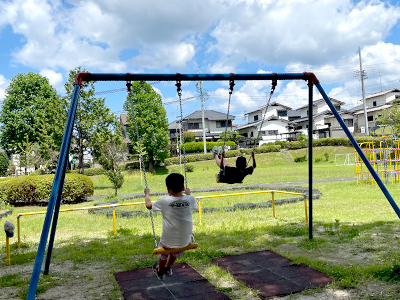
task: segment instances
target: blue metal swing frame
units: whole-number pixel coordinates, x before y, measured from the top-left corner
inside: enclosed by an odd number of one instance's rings
[[[246,74],[145,74],[133,74],[129,73],[117,74],[93,73],[79,73],[76,77],[69,111],[63,138],[57,167],[54,179],[37,253],[27,296],[27,299],[33,300],[35,297],[51,224],[51,233],[50,235],[44,274],[48,274],[56,229],[63,188],[69,153],[79,94],[82,82],[99,81],[198,81],[218,81],[233,80],[237,81],[252,80],[305,80],[309,87],[309,116],[313,116],[313,85],[315,85],[335,116],[344,131],[378,185],[389,202],[396,214],[400,219],[400,210],[396,203],[368,160],[342,119],[317,79],[313,73]],[[312,183],[313,158],[312,143],[312,138],[313,118],[311,117],[308,122],[309,150],[309,220],[309,238],[313,239],[312,224],[312,192],[313,188]]]

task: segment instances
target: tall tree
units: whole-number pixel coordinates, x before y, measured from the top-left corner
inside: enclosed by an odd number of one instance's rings
[[[78,155],[78,165],[79,173],[83,174],[83,165],[84,153],[87,152],[93,155],[95,146],[99,141],[98,137],[103,137],[111,134],[111,127],[116,126],[117,120],[115,116],[111,113],[109,108],[105,104],[105,98],[95,98],[95,92],[94,83],[83,82],[79,94],[78,104],[74,126],[73,138],[71,145],[71,152]],[[86,70],[81,70],[81,67],[78,67],[70,71],[68,80],[65,84],[66,94],[66,100],[70,103],[74,87],[73,85],[76,75],[81,72],[86,72]]]
[[[383,111],[381,116],[376,119],[376,124],[381,125],[389,125],[391,126],[393,131],[393,135],[398,136],[400,136],[400,107],[399,103],[396,103],[389,109]]]
[[[51,150],[58,149],[61,143],[66,117],[64,108],[65,104],[56,91],[49,83],[47,78],[41,76],[32,72],[25,74],[18,74],[11,80],[10,84],[6,90],[6,96],[3,102],[0,113],[0,144],[7,154],[13,154],[20,153],[20,149],[19,145],[27,141],[31,143],[37,143],[39,146],[39,151],[42,157],[49,157]]]
[[[150,85],[143,81],[139,82],[134,82],[132,85],[131,97],[128,95],[127,99],[124,105],[124,109],[128,112],[128,116],[127,121],[129,125],[127,129],[129,137],[134,144],[138,142],[134,123],[130,98],[132,99],[133,106],[135,110],[135,113],[142,150],[146,152],[149,163],[149,171],[153,173],[155,172],[155,165],[156,161],[164,161],[169,155],[169,151],[167,147],[169,142],[168,129],[168,122],[165,109],[162,105],[162,98]]]

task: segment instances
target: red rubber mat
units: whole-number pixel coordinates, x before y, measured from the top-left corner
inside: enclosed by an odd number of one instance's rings
[[[333,281],[333,279],[324,274],[305,265],[291,265],[291,260],[271,251],[256,252],[217,258],[211,260],[216,264],[233,275],[236,280],[244,282],[248,287],[259,291],[259,295],[263,298],[285,295],[298,292],[305,290],[324,286]]]
[[[179,263],[172,266],[173,276],[167,276],[163,282],[159,280],[151,268],[147,268],[122,272],[114,273],[115,278],[119,284],[125,299],[129,300],[154,299],[191,299],[195,300],[212,299],[220,300],[231,299],[223,293],[217,291],[214,286],[210,284],[207,280],[186,263]]]

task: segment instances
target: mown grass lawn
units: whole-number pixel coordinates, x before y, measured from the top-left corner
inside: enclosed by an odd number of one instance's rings
[[[313,183],[323,195],[313,202],[313,240],[308,240],[308,229],[305,225],[304,206],[302,201],[276,207],[276,219],[272,218],[272,208],[264,208],[206,213],[202,215],[202,226],[198,221],[198,214],[193,214],[196,240],[201,246],[197,249],[186,253],[179,261],[186,261],[219,289],[233,299],[258,299],[256,293],[237,281],[229,274],[211,263],[212,258],[229,255],[269,249],[292,259],[297,263],[304,263],[338,279],[329,289],[347,293],[351,299],[400,299],[400,224],[399,219],[378,187],[374,185],[357,186],[355,181]],[[117,235],[113,235],[112,219],[102,215],[89,214],[85,211],[60,213],[49,276],[41,276],[38,291],[42,299],[67,299],[72,295],[94,299],[117,299],[122,297],[112,273],[116,272],[151,266],[155,259],[151,254],[154,245],[150,217],[117,218]],[[17,299],[26,295],[44,219],[43,215],[21,217],[22,246],[17,249],[16,238],[11,239],[12,266],[0,268],[0,286],[5,296],[0,295],[0,299]],[[289,158],[305,155],[305,149],[286,153],[273,153],[257,155],[257,168],[254,174],[245,179],[245,184],[284,182],[307,180],[308,172],[307,163],[295,163]],[[315,148],[314,157],[324,158],[324,153],[329,153],[329,160],[314,164],[314,179],[349,177],[355,177],[354,166],[337,167],[333,162],[336,153],[351,153],[351,148],[339,147]],[[219,170],[214,161],[194,163],[194,172],[188,174],[189,188],[194,189],[221,186],[215,182],[214,174]],[[264,202],[270,199],[270,195],[261,194],[236,197],[205,199],[202,203],[203,207],[218,207],[231,206],[239,202]],[[159,169],[156,175],[148,174],[148,185],[152,192],[165,191],[164,180],[167,173],[180,170],[178,165]],[[127,174],[120,194],[142,193],[144,186],[140,184],[140,173]],[[113,195],[113,189],[104,176],[95,176],[95,195]],[[395,201],[400,194],[400,185],[387,185]],[[21,212],[38,211],[44,208],[23,207],[14,209],[13,216]],[[161,215],[155,215],[154,220],[157,236],[161,231]],[[5,263],[5,242],[0,240],[1,258]],[[95,204],[91,202],[67,207],[81,207]],[[130,199],[119,203],[142,201],[140,199]],[[317,290],[301,293],[321,293]],[[146,211],[143,207],[129,208]],[[108,201],[104,199],[96,202]]]

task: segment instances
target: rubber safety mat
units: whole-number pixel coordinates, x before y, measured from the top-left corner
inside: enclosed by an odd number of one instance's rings
[[[333,281],[333,279],[324,274],[305,265],[291,265],[291,260],[271,251],[256,252],[217,258],[213,259],[213,263],[232,274],[236,280],[244,282],[248,287],[259,291],[259,295],[263,298],[285,295],[298,292],[305,290],[324,286]]]
[[[210,284],[207,280],[186,263],[173,264],[173,276],[167,276],[163,282],[159,280],[151,268],[140,269],[115,273],[114,275],[121,288],[125,299],[173,299],[191,299],[195,300],[212,299],[220,300],[231,299],[223,293],[217,291],[214,286]]]

